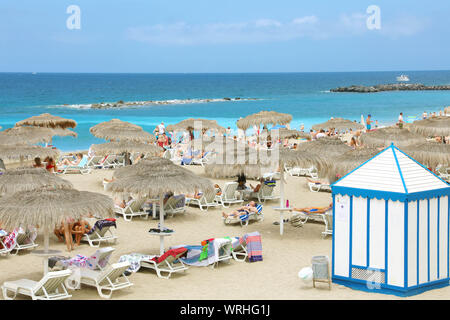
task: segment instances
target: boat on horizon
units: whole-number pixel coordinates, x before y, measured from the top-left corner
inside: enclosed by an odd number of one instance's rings
[[[396,80],[399,82],[406,82],[410,81],[409,77],[406,75],[402,74],[402,75],[396,77]]]

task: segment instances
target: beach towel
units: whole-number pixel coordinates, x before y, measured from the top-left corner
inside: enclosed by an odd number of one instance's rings
[[[0,237],[4,237],[8,235],[8,232],[2,229],[0,229]]]
[[[142,260],[149,260],[153,259],[156,255],[147,255],[139,253],[130,253],[132,254],[123,255],[119,258],[119,262],[129,262],[130,266],[126,271],[133,273],[137,272],[141,268],[141,264],[140,264]]]
[[[72,268],[76,267],[83,268],[87,268],[93,270],[97,269],[99,267],[104,268],[107,264],[111,256],[112,252],[100,260],[98,254],[103,249],[99,249],[92,255],[88,257],[78,254],[74,258],[64,260],[60,260],[57,262],[66,268]]]
[[[182,247],[174,249],[170,249],[167,251],[162,255],[158,257],[158,256],[153,257],[151,260],[155,261],[158,264],[165,260],[167,257],[171,256],[176,257],[176,256],[187,252],[187,249]]]
[[[116,228],[117,228],[116,223],[116,219],[102,219],[104,220],[100,220],[96,221],[94,225],[91,229],[87,234],[89,235],[93,233],[96,229],[101,230],[105,227],[109,227],[113,226]]]
[[[275,187],[276,185],[276,181],[274,180],[267,180],[269,181],[264,181],[264,184],[270,187]]]
[[[8,235],[4,237],[3,242],[4,245],[6,249],[11,250],[16,246],[17,242],[17,236],[19,232],[19,229],[17,228],[10,233]]]
[[[232,247],[231,243],[231,239],[227,238],[215,238],[212,242],[212,244],[214,248],[214,262],[217,262],[219,258],[221,252],[219,251],[226,251],[221,253],[223,255],[231,253]]]
[[[241,238],[240,239],[240,243],[247,246],[246,247],[248,253],[249,261],[252,262],[261,261],[263,260],[262,255],[262,250],[261,235],[257,231],[250,233],[246,234]]]
[[[199,245],[195,246],[189,245],[183,245],[179,246],[172,247],[170,249],[183,247],[187,249],[187,252],[185,257],[180,258],[181,261],[186,264],[192,266],[196,266],[200,267],[203,266],[207,266],[215,262],[214,256],[215,256],[214,250],[214,246],[207,246],[207,258],[199,260],[201,254],[204,246]]]

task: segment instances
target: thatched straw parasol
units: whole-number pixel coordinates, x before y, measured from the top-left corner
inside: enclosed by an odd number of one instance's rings
[[[311,136],[307,133],[301,131],[288,129],[283,128],[281,129],[271,130],[271,137],[273,138],[277,137],[280,139],[303,138],[308,138]]]
[[[216,120],[211,120],[198,118],[194,119],[195,118],[190,118],[180,121],[179,123],[172,125],[168,125],[166,129],[168,132],[177,131],[186,131],[203,130],[207,131],[210,130],[214,130],[222,133],[226,131],[226,129],[218,124]]]
[[[323,130],[332,129],[332,128],[338,131],[345,131],[350,129],[355,130],[365,129],[363,128],[365,127],[361,124],[347,119],[341,118],[333,118],[323,123],[317,124],[312,126],[312,129],[317,131],[323,129]]]
[[[249,115],[247,117],[239,119],[237,122],[237,127],[245,131],[246,130],[254,125],[259,126],[262,124],[265,125],[271,124],[275,125],[280,124],[278,125],[283,125],[287,124],[292,121],[292,115],[284,113],[281,113],[273,111],[262,111],[257,113]]]
[[[296,152],[304,152],[309,154],[313,154],[317,156],[331,158],[342,154],[352,149],[341,140],[337,138],[329,137],[324,137],[316,140],[300,143],[297,147]]]
[[[52,130],[47,128],[41,127],[35,127],[26,126],[22,127],[15,127],[7,129],[0,133],[0,144],[5,145],[24,144],[49,143],[52,139],[53,134]]]
[[[425,142],[425,138],[423,136],[410,132],[407,128],[402,129],[395,127],[387,127],[367,132],[362,134],[360,138],[362,142],[365,146],[372,147],[387,147],[393,143],[398,147],[403,148],[413,144],[416,144]]]
[[[130,194],[134,194],[142,197],[159,198],[160,202],[160,228],[164,228],[164,195],[169,192],[178,193],[186,193],[201,190],[206,193],[213,189],[213,185],[211,181],[205,178],[200,177],[188,170],[169,163],[164,159],[152,159],[148,161],[143,161],[134,166],[121,169],[120,178],[112,182],[107,185],[107,190],[119,195]],[[168,234],[160,233],[160,254],[164,254],[164,236]],[[134,174],[124,176],[123,173],[127,171]],[[153,165],[149,164],[153,161]]]
[[[124,141],[119,141],[117,142],[111,142],[100,144],[95,144],[91,147],[97,156],[98,155],[118,154],[125,153],[138,153],[153,157],[154,156],[158,156],[162,153],[163,149],[158,146],[137,142],[132,143]]]
[[[0,159],[5,159],[16,160],[20,159],[21,162],[26,159],[37,157],[44,158],[48,156],[49,157],[57,158],[59,154],[59,150],[45,147],[38,146],[22,145],[0,145]]]
[[[409,126],[411,131],[425,136],[450,136],[450,117],[444,116],[446,117],[439,117],[431,118],[415,121]]]
[[[323,177],[327,177],[330,183],[334,182],[359,166],[368,160],[372,158],[380,152],[380,150],[376,148],[362,148],[349,151],[336,157],[331,159],[327,158],[321,160],[321,165],[319,170],[319,174]]]
[[[141,127],[134,124],[116,119],[112,119],[112,120],[98,124],[90,128],[90,132],[96,137],[111,141],[128,141],[146,143],[151,143],[155,142],[155,137],[149,133],[144,131]]]
[[[426,142],[424,143],[411,145],[403,148],[403,151],[419,162],[429,167],[434,169],[439,165],[450,165],[450,145],[441,143],[433,142]]]
[[[44,229],[44,250],[35,250],[35,253],[41,254],[44,258],[44,273],[48,272],[48,256],[58,254],[59,251],[49,251],[49,236],[50,230],[67,222],[68,217],[76,220],[92,214],[98,217],[108,217],[113,215],[114,209],[114,204],[111,198],[102,194],[72,189],[53,189],[45,189],[19,192],[2,197],[0,204],[0,219],[3,227],[12,229],[20,226],[27,227],[30,225],[39,227]]]
[[[77,133],[69,129],[56,128],[52,129],[53,135],[54,136],[59,136],[63,137],[70,136],[75,138],[79,135]]]
[[[186,170],[179,166],[174,165],[172,161],[164,158],[158,157],[150,157],[152,158],[147,158],[140,161],[136,164],[130,166],[124,167],[119,168],[114,171],[113,177],[118,179],[130,176],[139,175],[144,175],[148,172],[154,172],[164,170]]]
[[[5,171],[0,177],[0,195],[13,193],[17,192],[34,190],[48,187],[52,187],[58,189],[73,189],[73,184],[49,172],[43,168],[18,168],[16,169],[10,169]]]
[[[69,128],[75,128],[77,124],[74,120],[70,119],[66,119],[61,117],[52,115],[48,113],[45,113],[40,115],[31,117],[23,120],[16,123],[16,126],[33,126],[53,128],[60,128],[64,129]]]

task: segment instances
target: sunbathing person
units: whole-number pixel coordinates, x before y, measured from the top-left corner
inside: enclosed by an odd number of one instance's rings
[[[259,192],[260,189],[265,180],[264,178],[260,178],[259,183],[260,184],[257,184],[254,188],[252,184],[250,184],[250,186],[254,193],[255,191],[255,193]]]
[[[198,191],[199,190],[195,190],[194,194],[186,194],[187,199],[188,198],[199,199],[202,197],[203,193]]]
[[[44,166],[44,164],[42,163],[40,158],[39,157],[35,157],[37,158],[34,158],[34,162],[33,167],[36,168],[43,168]]]
[[[46,158],[46,163],[47,163],[45,167],[48,172],[52,173],[56,173],[58,170],[55,162],[53,158],[49,157],[50,158]]]
[[[217,184],[214,185],[214,186],[216,194],[216,195],[220,195],[218,196],[222,195],[222,191],[219,185]]]
[[[66,242],[67,249],[69,252],[74,249],[74,245],[71,231],[75,222],[72,218],[68,218],[66,222],[61,223],[61,224],[60,228],[55,228],[54,233],[61,242]]]
[[[122,208],[124,208],[134,199],[130,196],[129,196],[127,201],[125,200],[123,200],[116,198],[114,201],[115,206]]]
[[[71,166],[77,166],[81,161],[83,157],[83,155],[82,153],[78,153],[75,160],[71,161],[69,159],[65,158],[61,163],[62,165]]]
[[[240,207],[228,214],[224,212],[222,214],[224,218],[234,217],[238,217],[243,215],[252,213],[257,213],[258,211],[256,207],[256,203],[254,201],[250,201],[247,205]]]
[[[331,204],[327,207],[313,207],[297,208],[292,209],[295,211],[307,213],[324,213],[331,209],[333,205],[333,203],[329,203]]]

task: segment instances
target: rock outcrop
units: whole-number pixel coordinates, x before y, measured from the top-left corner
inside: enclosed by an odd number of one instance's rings
[[[450,85],[435,85],[429,86],[421,84],[409,84],[400,83],[396,84],[384,84],[372,86],[352,85],[353,86],[335,88],[330,90],[332,92],[344,92],[365,93],[371,93],[387,91],[414,91],[437,90],[450,90]]]

